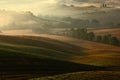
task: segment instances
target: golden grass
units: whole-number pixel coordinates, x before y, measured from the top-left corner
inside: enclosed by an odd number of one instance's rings
[[[120,50],[118,49],[95,49],[93,50],[86,50],[83,52],[90,54],[105,54],[103,53],[108,54],[119,54],[120,52]]]
[[[19,35],[20,40],[21,39],[26,39],[35,41],[39,42],[40,40],[40,43],[38,43],[39,45],[37,46],[41,45],[41,42],[43,46],[44,46],[46,45],[42,43],[44,42],[45,43],[49,43],[51,46],[51,44],[55,46],[54,48],[57,48],[59,44],[59,48],[57,49],[61,50],[66,48],[68,51],[76,53],[76,52],[79,53],[85,53],[89,56],[79,56],[77,55],[71,58],[70,57],[70,61],[76,62],[79,63],[94,65],[111,66],[118,66],[118,65],[120,66],[119,62],[120,58],[120,55],[118,55],[120,52],[120,47],[111,45],[105,44],[94,42],[78,39],[62,36],[50,35],[45,34],[41,35],[35,35],[37,36],[33,35],[32,36],[28,35],[30,36],[26,35],[21,35],[23,36]],[[73,44],[71,45],[66,45],[65,47],[65,44]],[[83,50],[81,49],[84,48]],[[51,47],[53,47],[52,45]],[[71,46],[73,47],[70,47]]]
[[[81,57],[83,56],[77,57],[75,57],[71,59],[71,61],[79,63],[92,65],[101,66],[110,66],[108,67],[116,66],[120,66],[120,62],[119,64],[120,59],[120,55],[89,55],[91,56],[87,56]]]
[[[120,66],[120,62],[119,64],[120,58],[120,53],[119,55],[120,51],[120,47],[111,45],[105,44],[94,42],[84,40],[76,39],[68,37],[59,36],[51,35],[42,35],[42,37],[46,37],[48,38],[57,40],[72,44],[77,46],[85,48],[87,50],[83,50],[83,52],[88,54],[88,56],[78,56],[71,58],[71,61],[79,63],[94,65],[101,66]]]
[[[119,55],[120,51],[120,50],[87,50],[84,52],[89,54],[86,56],[79,56],[71,58],[71,61],[79,63],[92,65],[101,66],[120,66],[120,61],[119,63],[120,59],[120,53]]]
[[[39,35],[42,37],[46,37],[52,39],[53,39],[64,42],[78,46],[86,49],[93,49],[91,50],[100,49],[108,49],[108,50],[112,49],[116,50],[120,50],[120,47],[115,46],[111,45],[105,44],[94,42],[89,41],[85,40],[77,39],[69,37],[60,36],[50,35]]]
[[[89,71],[85,72],[81,72],[71,73],[59,75],[44,77],[40,78],[30,79],[31,80],[119,80],[120,78],[120,72],[118,71]]]
[[[120,47],[110,45],[94,42],[87,41],[78,39],[76,39],[68,37],[59,36],[51,35],[40,35],[34,36],[34,35],[32,36],[24,35],[20,35],[16,37],[15,37],[11,39],[13,43],[14,43],[13,39],[14,39],[18,40],[18,44],[20,39],[21,42],[23,39],[27,41],[20,44],[24,43],[23,44],[28,42],[28,40],[30,40],[29,43],[34,42],[39,42],[33,46],[41,47],[45,47],[55,49],[57,47],[58,47],[57,50],[61,50],[66,48],[68,51],[76,53],[75,52],[81,53],[83,50],[83,53],[87,53],[87,55],[83,56],[75,56],[70,58],[70,61],[73,62],[92,65],[101,66],[107,66],[112,67],[110,66],[115,66],[119,67],[120,65],[120,53],[119,55],[120,51]],[[16,75],[16,78],[12,79],[10,75],[9,77],[8,75],[7,79],[10,78],[11,78],[11,80],[16,80],[21,78],[21,80],[24,79],[28,79],[29,77],[30,76],[32,78],[32,75],[21,75]],[[86,76],[85,75],[86,79],[89,75],[89,77],[93,77],[91,80],[93,80],[94,77],[95,76],[92,76],[98,74],[98,78],[100,74],[100,76],[101,80],[102,78],[105,74],[105,73],[108,74],[113,75],[110,73],[106,73],[106,71],[103,75],[103,73],[101,74],[98,73],[100,72],[94,73],[96,74],[90,74],[92,73],[94,72],[90,72],[89,74],[85,74]],[[113,79],[105,77],[106,80],[111,80],[109,79],[113,80]],[[66,43],[71,44],[73,45],[65,45]],[[9,37],[3,37],[0,39],[4,38],[6,39]],[[82,50],[81,50],[82,48],[86,48]],[[83,77],[83,73],[81,76]],[[36,77],[36,75],[33,76],[34,77]],[[1,77],[0,75],[0,79],[2,79]],[[3,78],[5,77],[3,76],[2,76]],[[56,42],[59,41],[61,42]],[[74,77],[73,74],[72,76]],[[119,78],[114,78],[117,79]],[[46,42],[46,46],[45,44]],[[119,74],[118,72],[117,74]],[[38,76],[40,76],[39,74]],[[73,47],[70,47],[71,46]]]

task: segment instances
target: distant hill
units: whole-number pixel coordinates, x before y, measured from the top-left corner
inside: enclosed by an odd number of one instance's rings
[[[36,27],[42,28],[43,26],[42,25],[48,22],[48,20],[42,19],[36,16],[31,12],[30,11],[20,12],[12,11],[4,10],[0,10],[1,19],[0,19],[3,23],[0,24],[0,29],[11,30],[12,29],[16,30],[14,29],[27,29],[38,28]]]
[[[80,25],[79,23],[79,27],[97,28],[100,27],[110,27],[108,28],[115,27],[119,27],[120,22],[119,21],[120,17],[119,16],[120,9],[118,8],[99,8],[94,6],[78,7],[74,6],[74,7],[62,5],[59,5],[55,7],[48,8],[48,10],[42,12],[45,14],[42,14],[42,13],[38,16],[34,15],[33,13],[29,11],[30,12],[20,12],[10,11],[0,10],[1,18],[0,20],[6,23],[0,23],[1,28],[0,26],[1,31],[2,30],[7,30],[24,29],[30,29],[36,32],[35,30],[39,30],[39,32],[46,32],[47,34],[46,29],[49,31],[51,31],[49,30],[55,27],[59,27],[58,28],[65,26],[68,27],[72,27],[71,26],[67,26],[64,24],[62,23],[68,23],[66,24],[71,23],[66,21],[61,20],[61,18],[65,18],[69,17],[74,18],[72,19],[74,22],[74,19],[80,19],[82,21],[78,21],[82,24]],[[94,20],[96,20],[100,23],[93,23]],[[73,23],[74,26],[77,23]],[[49,14],[46,13],[48,13],[47,11],[49,10]],[[84,24],[85,19],[86,21]],[[64,14],[65,13],[67,14]],[[41,16],[42,15],[44,16]],[[46,16],[47,15],[49,16]]]

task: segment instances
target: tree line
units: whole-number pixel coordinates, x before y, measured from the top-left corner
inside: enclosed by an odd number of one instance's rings
[[[92,32],[87,32],[89,31],[85,28],[82,29],[78,28],[71,28],[70,30],[66,30],[66,33],[64,35],[76,38],[81,39],[92,41],[103,43],[108,44],[119,46],[120,46],[120,42],[118,38],[114,36],[110,35],[112,34],[102,35],[97,35],[97,36]]]

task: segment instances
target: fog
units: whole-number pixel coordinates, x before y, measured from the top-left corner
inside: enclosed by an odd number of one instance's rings
[[[9,32],[8,30],[17,30],[21,33],[25,31],[28,33],[34,32],[41,33],[47,33],[52,32],[53,29],[60,28],[66,28],[77,27],[81,28],[82,27],[89,28],[93,28],[112,27],[119,27],[120,23],[119,21],[120,19],[119,12],[120,14],[120,9],[118,5],[119,4],[119,0],[111,0],[111,3],[109,0],[106,2],[103,0],[62,0],[21,0],[22,1],[14,0],[1,0],[0,3],[1,4],[0,7],[0,30],[6,32],[6,30]],[[105,8],[103,7],[102,6],[103,3],[106,3],[108,7]],[[15,33],[18,31],[13,31]],[[108,5],[112,5],[112,7],[110,6]],[[97,22],[94,22],[95,21]]]

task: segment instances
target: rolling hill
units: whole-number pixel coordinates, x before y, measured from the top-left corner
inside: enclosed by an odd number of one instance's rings
[[[119,62],[120,58],[119,52],[120,47],[104,44],[93,42],[82,40],[75,39],[73,38],[60,36],[50,35],[0,35],[0,78],[2,79],[17,80],[34,78],[39,77],[54,75],[65,73],[78,72],[91,71],[115,71],[115,73],[120,70],[120,66]],[[85,72],[85,74],[89,74],[86,72]],[[110,73],[105,73],[108,74]]]
[[[34,36],[29,36],[31,35],[27,36],[23,36],[25,35],[21,36],[17,35],[18,36],[13,36],[1,35],[0,38],[0,42],[14,44],[21,45],[25,45],[39,47],[51,49],[63,52],[68,52],[70,55],[70,53],[73,54],[73,53],[79,55],[86,55],[80,51],[84,49],[82,47],[78,47],[70,44],[68,43],[63,42],[51,39],[42,37],[38,36],[40,37]]]
[[[39,55],[42,53],[38,52],[40,53],[36,55],[29,53],[27,53],[20,51],[9,49],[0,48],[0,77],[1,80],[8,80],[6,79],[13,80],[18,80],[16,79],[21,80],[23,77],[23,79],[28,78],[36,77],[36,75],[40,77],[41,76],[45,76],[58,74],[71,72],[82,71],[95,70],[102,69],[102,68],[81,64],[71,63],[73,62],[62,61],[55,59],[49,58],[45,56]],[[48,50],[44,50],[46,51],[43,51],[43,53],[48,53]],[[55,52],[49,52],[50,55],[50,53],[54,53],[58,54]],[[27,75],[33,75],[31,76],[25,76]],[[24,49],[26,49],[25,47]]]
[[[120,62],[119,64],[120,56],[120,47],[110,45],[99,43],[93,42],[77,39],[72,38],[68,37],[59,36],[51,35],[40,35],[40,36],[47,38],[56,40],[67,43],[78,46],[78,47],[82,47],[85,49],[81,51],[86,54],[88,55],[83,56],[79,56],[73,57],[69,60],[76,63],[93,65],[105,67],[110,70],[108,71],[83,71],[76,73],[72,73],[59,75],[43,77],[39,78],[34,78],[29,80],[67,80],[65,79],[72,80],[94,80],[92,79],[97,80],[118,80],[120,79],[119,75],[120,77],[120,71],[119,73],[120,67]]]
[[[74,45],[84,48],[85,49],[81,51],[86,54],[88,55],[84,56],[79,56],[73,57],[72,56],[71,61],[79,63],[87,64],[91,65],[104,66],[119,67],[120,65],[119,61],[120,59],[120,53],[119,55],[120,51],[120,47],[110,45],[94,42],[84,40],[76,39],[68,37],[59,36],[51,35],[42,35],[40,36],[47,37],[53,39],[54,39],[68,43]]]
[[[57,55],[57,57],[55,58],[62,59],[66,59],[70,61],[79,63],[92,65],[99,66],[107,66],[116,67],[120,66],[119,59],[120,61],[120,47],[110,45],[106,44],[99,43],[95,42],[88,41],[77,39],[72,38],[68,37],[59,36],[51,35],[28,35],[30,36],[26,35],[22,35],[24,36],[19,36],[19,39],[20,41],[16,41],[16,39],[12,44],[16,42],[18,42],[15,44],[20,44],[22,40],[23,38],[24,40],[24,42],[22,42],[22,44],[26,45],[26,42],[33,40],[34,42],[34,40],[38,42],[37,45],[35,42],[34,45],[33,44],[29,44],[27,43],[27,45],[30,45],[34,46],[47,48],[56,50],[62,52],[61,54],[60,52],[61,57]],[[13,39],[10,38],[9,40],[5,39],[5,35],[4,38],[5,40],[0,39],[2,40],[0,41],[12,43],[11,42]],[[54,57],[52,56],[56,54],[54,54],[50,56]],[[15,37],[17,36],[13,36],[11,37]],[[67,52],[66,54],[63,52]],[[20,38],[21,38],[22,38],[21,41]],[[27,41],[25,41],[26,40],[27,38]],[[45,44],[46,43],[48,44]]]
[[[85,56],[86,54],[82,52],[83,48],[70,44],[63,42],[58,41],[51,39],[42,37],[30,36],[11,36],[1,35],[0,38],[0,79],[3,80],[15,80],[28,79],[33,78],[39,76],[39,77],[42,76],[54,75],[58,74],[76,72],[81,71],[100,70],[108,70],[107,68],[101,67],[84,64],[76,63],[70,61],[70,58],[74,56]]]
[[[88,40],[77,39],[69,37],[60,36],[52,35],[43,35],[45,34],[39,36],[43,37],[47,37],[48,38],[57,40],[63,42],[67,43],[81,47],[85,49],[90,49],[88,50],[93,49],[110,49],[108,50],[112,49],[116,49],[114,50],[119,49],[120,49],[120,47],[109,45],[95,42],[87,41]],[[94,45],[93,46],[93,44],[94,44]]]

